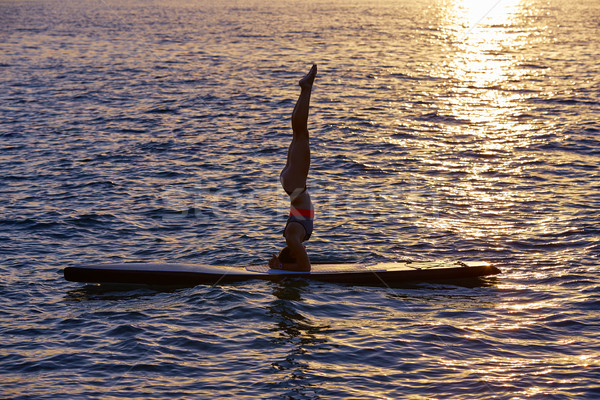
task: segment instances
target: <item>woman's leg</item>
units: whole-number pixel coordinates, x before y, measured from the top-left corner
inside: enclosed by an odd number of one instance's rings
[[[299,83],[301,87],[301,93],[298,99],[292,114],[292,120],[293,138],[288,151],[287,162],[281,174],[281,182],[285,191],[289,193],[298,193],[305,188],[310,165],[309,134],[307,124],[312,86],[314,80],[317,72],[317,68],[314,64],[310,71]]]

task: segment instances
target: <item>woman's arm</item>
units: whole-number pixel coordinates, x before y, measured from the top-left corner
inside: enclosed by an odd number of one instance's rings
[[[310,262],[309,257],[304,246],[303,246],[301,241],[296,238],[290,238],[289,240],[286,238],[287,245],[290,250],[292,257],[296,260],[295,264],[283,264],[284,269],[294,270],[299,271],[305,271],[307,272],[311,270],[311,266]]]
[[[296,261],[292,263],[286,262],[282,262],[277,255],[274,254],[269,263],[270,268],[277,269],[282,269],[296,271],[307,272],[311,270],[310,260],[302,241],[306,233],[303,226],[296,223],[288,224],[286,231],[286,236],[287,249],[283,250],[289,250],[289,256],[286,256],[286,259],[290,258]]]

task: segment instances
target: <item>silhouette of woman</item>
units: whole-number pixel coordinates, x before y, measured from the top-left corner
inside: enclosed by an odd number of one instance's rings
[[[309,135],[307,124],[312,86],[317,73],[317,66],[313,65],[308,74],[299,81],[301,92],[292,114],[292,122],[293,138],[288,150],[287,162],[280,175],[280,180],[283,188],[290,197],[290,213],[283,233],[287,246],[282,249],[278,255],[274,255],[268,264],[272,268],[300,271],[310,271],[311,265],[306,249],[302,243],[310,238],[313,230],[314,208],[307,190],[306,182],[310,166],[310,158]]]

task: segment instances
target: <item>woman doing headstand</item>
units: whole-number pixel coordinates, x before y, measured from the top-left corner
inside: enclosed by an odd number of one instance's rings
[[[283,188],[290,197],[290,213],[283,234],[287,245],[278,255],[274,255],[268,264],[272,268],[300,271],[310,271],[311,265],[306,249],[302,243],[310,238],[313,228],[314,208],[307,190],[306,182],[310,165],[309,134],[307,124],[312,86],[317,72],[317,66],[313,65],[308,74],[299,81],[301,92],[292,114],[292,122],[293,138],[288,150],[287,162],[280,175],[280,180]]]

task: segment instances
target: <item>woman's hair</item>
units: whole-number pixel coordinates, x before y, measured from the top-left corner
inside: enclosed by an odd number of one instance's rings
[[[279,261],[283,263],[291,264],[296,263],[296,258],[292,257],[290,249],[288,247],[284,247],[280,252],[278,256]]]

